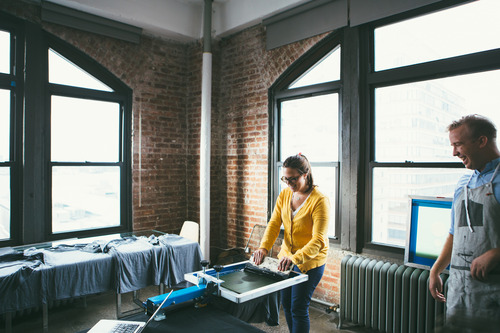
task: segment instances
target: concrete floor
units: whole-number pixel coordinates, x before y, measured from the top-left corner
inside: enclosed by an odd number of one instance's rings
[[[48,325],[48,332],[53,333],[71,333],[78,332],[89,329],[101,318],[116,319],[116,296],[110,292],[103,294],[90,296],[86,297],[86,302],[82,299],[73,301],[66,304],[51,308],[49,308]],[[314,304],[310,307],[311,328],[310,332],[314,333],[327,332],[374,332],[365,328],[357,327],[352,327],[347,329],[337,330],[338,316],[336,313],[326,313],[324,305]],[[12,322],[12,333],[18,333],[43,332],[42,326],[42,313],[41,310],[20,317],[14,318]],[[282,311],[280,313],[280,326],[269,327],[264,323],[252,324],[265,332],[280,333],[288,333],[285,317]],[[138,308],[132,301],[132,293],[122,295],[122,311],[124,312]],[[139,295],[140,299],[144,300],[151,296],[158,295],[158,286],[142,289]],[[5,321],[2,320],[0,331],[1,333],[5,332]]]

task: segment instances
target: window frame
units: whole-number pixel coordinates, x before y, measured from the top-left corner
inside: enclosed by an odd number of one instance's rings
[[[372,227],[372,214],[373,170],[377,168],[464,168],[460,161],[454,162],[375,162],[375,89],[390,86],[475,73],[500,69],[500,48],[492,50],[463,55],[390,69],[374,72],[374,41],[375,29],[382,26],[413,18],[417,16],[451,8],[449,4],[432,5],[399,15],[393,18],[381,20],[368,25],[363,31],[363,38],[369,41],[366,45],[369,57],[367,62],[369,70],[364,73],[365,84],[363,89],[368,106],[365,123],[370,133],[365,137],[366,153],[365,176],[366,181],[364,189],[364,228],[359,238],[363,239],[363,252],[381,255],[380,254],[399,257],[404,255],[404,247],[393,246],[386,244],[379,244],[371,241]]]
[[[22,197],[22,155],[21,145],[23,138],[23,134],[22,121],[23,117],[22,112],[24,84],[23,80],[24,68],[23,64],[24,46],[22,42],[25,33],[22,21],[0,12],[0,29],[10,33],[10,73],[0,73],[0,88],[10,91],[11,100],[10,109],[10,136],[9,161],[4,162],[0,162],[0,167],[8,167],[10,170],[10,239],[0,240],[0,246],[10,246],[16,244],[16,240],[20,239],[21,229],[20,222],[22,219],[21,203]]]
[[[268,220],[271,218],[272,212],[279,193],[280,186],[279,169],[282,165],[283,161],[280,160],[281,153],[280,148],[280,136],[281,103],[285,101],[335,93],[338,94],[339,112],[338,118],[339,130],[339,158],[337,162],[318,162],[310,161],[312,167],[319,166],[336,167],[335,175],[336,181],[335,187],[336,195],[335,211],[333,215],[335,218],[335,237],[329,237],[331,243],[336,244],[340,244],[341,224],[340,220],[341,190],[342,155],[343,157],[342,146],[342,66],[343,60],[342,37],[342,33],[332,33],[314,46],[286,70],[268,90],[269,102],[269,168],[268,172],[270,181],[268,183]],[[332,81],[290,89],[289,86],[314,65],[329,53],[340,46],[341,48],[341,76],[340,80]]]
[[[0,240],[0,247],[39,243],[74,237],[83,237],[132,231],[132,90],[111,72],[89,56],[72,45],[43,30],[40,25],[0,12],[0,29],[10,31],[13,45],[11,49],[11,74],[0,73],[0,88],[10,89],[12,97],[11,110],[11,129],[10,162],[1,164],[11,166],[11,222],[10,239]],[[120,144],[119,160],[115,163],[91,163],[95,165],[111,165],[120,167],[120,224],[115,227],[93,229],[56,233],[52,233],[51,170],[54,165],[74,165],[74,163],[50,163],[50,104],[52,95],[82,98],[120,103]],[[49,48],[57,52],[111,88],[111,92],[48,83],[48,52]]]
[[[132,191],[131,152],[131,90],[123,83],[93,59],[54,36],[47,34],[47,40],[43,52],[46,58],[46,78],[45,103],[46,107],[45,118],[47,133],[45,140],[45,156],[47,168],[47,184],[52,184],[52,168],[68,166],[118,166],[120,170],[120,226],[67,232],[61,232],[56,234],[52,232],[52,186],[46,186],[46,221],[45,230],[46,238],[50,240],[72,237],[82,237],[100,234],[130,231],[132,227],[132,207],[131,195]],[[120,104],[120,120],[119,157],[117,162],[51,162],[50,150],[51,144],[50,138],[51,128],[51,96],[57,96],[88,99],[99,101],[114,102]],[[52,49],[111,88],[113,92],[104,91],[63,85],[48,82],[48,49]]]

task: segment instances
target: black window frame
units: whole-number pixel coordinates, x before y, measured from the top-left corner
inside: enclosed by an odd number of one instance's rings
[[[330,238],[330,242],[334,244],[339,244],[341,231],[340,214],[341,194],[342,150],[342,66],[343,60],[342,37],[342,33],[332,33],[310,49],[285,71],[268,90],[269,102],[269,168],[268,172],[269,176],[268,189],[268,220],[270,219],[275,203],[279,194],[279,169],[282,165],[280,147],[280,129],[281,110],[280,106],[282,102],[292,100],[335,93],[338,94],[338,103],[339,117],[338,121],[339,131],[339,161],[335,162],[318,162],[310,161],[312,167],[319,166],[336,167],[335,182],[336,199],[334,217],[335,215],[335,236]],[[338,47],[341,47],[341,78],[338,80],[321,83],[295,88],[287,88],[314,65],[323,58]]]
[[[22,218],[22,214],[20,202],[22,195],[22,162],[23,156],[20,148],[23,140],[22,116],[21,109],[23,104],[24,94],[23,96],[24,86],[23,78],[24,70],[23,64],[24,52],[24,29],[22,20],[13,18],[9,15],[0,12],[0,30],[6,31],[10,33],[11,48],[10,49],[10,73],[0,73],[0,88],[10,91],[11,98],[10,113],[10,144],[9,161],[4,162],[0,162],[0,167],[10,167],[10,191],[11,195],[10,204],[10,238],[5,240],[0,240],[0,246],[9,246],[15,244],[15,239],[20,239],[21,229],[20,222]]]
[[[132,90],[112,73],[89,56],[72,45],[43,30],[39,24],[22,20],[0,12],[0,29],[10,31],[15,44],[11,57],[15,71],[9,75],[0,74],[0,87],[4,87],[8,84],[13,94],[15,103],[11,105],[13,117],[12,127],[11,160],[12,167],[11,180],[11,238],[0,242],[0,246],[9,246],[38,243],[73,237],[82,237],[131,231],[132,226]],[[120,144],[119,161],[111,164],[120,167],[120,225],[115,227],[91,229],[60,233],[52,233],[51,192],[51,168],[57,165],[83,165],[79,163],[55,163],[50,161],[50,105],[51,97],[56,95],[120,103]],[[48,49],[52,49],[111,88],[111,92],[48,83]],[[90,163],[95,166],[108,165],[111,163]]]
[[[50,135],[46,135],[46,147],[48,168],[47,173],[48,184],[52,183],[52,167],[77,166],[89,167],[96,166],[116,166],[120,168],[120,217],[126,216],[131,214],[129,195],[131,190],[127,191],[127,186],[131,187],[131,174],[130,162],[131,156],[130,137],[131,112],[126,112],[126,108],[131,106],[131,96],[127,94],[127,87],[109,72],[88,56],[71,47],[61,40],[51,35],[47,35],[47,46],[43,53],[48,56],[48,50],[52,49],[95,77],[100,81],[114,90],[110,92],[63,85],[47,82],[46,100],[46,122],[48,131],[50,134],[50,105],[52,96],[59,96],[120,103],[120,118],[119,157],[117,162],[53,162],[50,158]],[[101,233],[107,233],[131,230],[130,217],[127,219],[121,218],[120,226],[115,227],[76,231],[54,234],[51,229],[51,224],[46,224],[46,235],[50,238],[65,238],[77,235],[94,235],[97,229]],[[52,220],[52,207],[51,202],[47,202],[47,221]],[[47,186],[47,197],[52,198],[52,186]]]
[[[365,51],[368,56],[366,60],[367,67],[364,73],[364,85],[361,89],[364,93],[364,99],[367,104],[365,120],[365,125],[369,130],[364,143],[367,148],[365,152],[365,158],[367,162],[364,167],[365,171],[364,176],[366,180],[364,188],[359,198],[364,201],[364,211],[363,218],[365,222],[363,229],[358,235],[358,244],[362,243],[363,247],[362,251],[367,253],[402,258],[404,254],[404,248],[383,244],[379,244],[371,242],[372,226],[372,204],[373,182],[373,170],[380,167],[389,168],[446,168],[463,169],[463,164],[459,162],[414,162],[410,161],[400,162],[375,162],[375,89],[382,87],[442,78],[500,69],[500,49],[480,52],[427,62],[374,72],[374,36],[375,28],[413,18],[420,15],[429,14],[436,11],[445,10],[457,4],[444,3],[446,4],[435,4],[420,8],[391,18],[378,21],[368,25],[362,29],[363,39],[368,41],[359,48],[366,47]]]

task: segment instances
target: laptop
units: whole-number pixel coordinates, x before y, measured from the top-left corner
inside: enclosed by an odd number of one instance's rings
[[[147,322],[133,321],[112,320],[102,319],[87,332],[89,333],[139,333],[143,331],[146,327],[154,318],[158,313],[168,298],[172,294],[173,289],[165,298],[148,320]]]

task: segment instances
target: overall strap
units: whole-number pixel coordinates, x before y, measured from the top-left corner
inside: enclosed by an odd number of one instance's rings
[[[498,163],[491,178],[489,183],[492,184],[493,181],[499,169],[500,165],[500,163]]]
[[[473,176],[473,174],[472,174],[469,179],[467,183],[465,184],[463,189],[464,193],[464,202],[466,217],[468,227],[471,232],[474,232],[474,230],[472,227],[472,226],[469,213],[468,204],[468,186]]]

